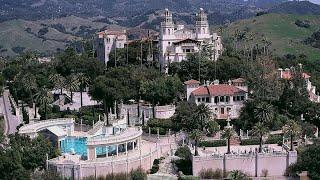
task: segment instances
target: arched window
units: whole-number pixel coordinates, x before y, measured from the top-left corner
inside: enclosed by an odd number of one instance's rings
[[[170,29],[168,29],[168,33],[170,36],[171,31],[170,33]]]

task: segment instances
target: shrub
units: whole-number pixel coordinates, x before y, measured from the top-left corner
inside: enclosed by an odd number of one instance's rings
[[[282,136],[280,135],[273,135],[269,136],[265,143],[266,144],[278,144],[282,142]]]
[[[208,169],[204,170],[204,169],[200,171],[200,175],[199,176],[203,179],[221,179],[223,176],[223,171],[220,169],[212,170],[214,169]]]
[[[238,170],[233,170],[235,171],[231,171],[228,176],[229,179],[234,180],[247,180],[249,179],[247,175],[243,172]]]
[[[200,180],[200,178],[198,177],[193,176],[189,175],[184,175],[180,177],[180,180]]]
[[[217,140],[213,141],[201,141],[199,144],[200,147],[216,147],[225,146],[227,145],[226,140]]]
[[[298,27],[307,28],[311,27],[310,26],[310,22],[306,20],[302,21],[300,20],[296,20],[295,23]]]
[[[41,28],[38,32],[38,36],[42,36],[48,33],[48,27],[43,27],[45,28]]]
[[[175,155],[176,156],[177,156],[183,159],[187,160],[191,160],[192,155],[190,149],[186,146],[182,147],[180,147],[176,150]]]
[[[153,162],[153,164],[158,165],[160,164],[160,160],[159,159],[155,159]]]
[[[150,171],[150,174],[154,174],[158,172],[159,168],[159,165],[157,164],[153,164],[153,165]]]
[[[176,150],[175,155],[181,158],[182,159],[174,161],[174,163],[178,169],[178,171],[180,171],[184,173],[182,174],[188,175],[192,175],[192,163],[191,159],[192,155],[190,150],[186,145],[185,147],[181,147]]]
[[[251,138],[253,139],[245,139],[241,140],[241,145],[259,145],[260,144],[259,139],[255,138]]]
[[[144,170],[140,167],[139,168],[135,170],[131,170],[130,175],[130,180],[143,180],[147,179],[147,175]]]
[[[263,169],[261,173],[262,178],[263,177],[267,177],[268,175],[268,170],[267,169]]]

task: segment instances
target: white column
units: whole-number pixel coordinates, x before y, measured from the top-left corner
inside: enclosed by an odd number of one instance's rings
[[[118,148],[119,150],[118,146],[119,146],[117,143],[116,148],[116,154],[118,157]]]
[[[132,147],[134,151],[135,149],[135,141],[137,140],[133,141],[132,142]]]
[[[125,146],[125,153],[127,156],[128,152],[128,143],[126,141]]]

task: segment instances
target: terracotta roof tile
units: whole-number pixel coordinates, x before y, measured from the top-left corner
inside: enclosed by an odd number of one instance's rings
[[[289,71],[283,71],[282,74],[282,78],[288,80],[292,78],[291,72]],[[310,75],[306,73],[302,73],[303,78],[306,79],[310,78],[311,76]]]
[[[184,82],[185,85],[196,84],[200,84],[200,82],[196,80],[192,79]]]
[[[247,81],[243,78],[238,78],[236,79],[231,80],[231,82],[236,83],[242,83]]]
[[[215,85],[211,84],[213,85],[206,86],[202,86],[192,92],[193,95],[198,96],[210,95],[213,96],[219,96],[232,95],[240,93],[245,93],[245,91],[238,88],[232,85],[225,84],[221,84]]]

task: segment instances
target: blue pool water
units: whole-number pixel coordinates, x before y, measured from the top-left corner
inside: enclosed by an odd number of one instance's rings
[[[66,137],[65,139],[61,141],[60,147],[62,152],[65,153],[70,153],[74,152],[79,155],[87,156],[87,139],[84,137],[79,138],[77,137]]]
[[[83,137],[66,137],[65,139],[61,140],[60,144],[60,148],[63,154],[64,153],[71,153],[75,152],[77,155],[86,156],[87,156],[87,138]],[[98,147],[94,150],[96,150],[96,155],[103,155],[107,153],[111,153],[116,151],[116,147],[114,146],[109,146],[107,147]]]

